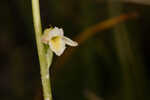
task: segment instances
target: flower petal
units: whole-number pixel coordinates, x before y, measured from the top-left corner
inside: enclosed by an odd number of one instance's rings
[[[57,36],[63,36],[64,32],[63,33],[63,29],[60,29],[56,27],[55,27],[50,31],[49,32],[49,37],[51,38]]]
[[[60,56],[64,51],[66,47],[65,46],[65,42],[63,41],[61,36],[55,36],[57,37],[52,37],[49,42],[50,47],[52,51],[56,53],[56,55]]]
[[[78,46],[78,43],[72,40],[67,37],[63,36],[63,39],[66,44],[70,46]]]
[[[43,43],[48,44],[48,42],[50,38],[49,33],[52,29],[53,28],[47,28],[49,29],[45,29],[42,37],[41,40]]]
[[[60,28],[59,31],[60,31],[60,35],[63,36],[64,34],[64,32],[62,28]]]

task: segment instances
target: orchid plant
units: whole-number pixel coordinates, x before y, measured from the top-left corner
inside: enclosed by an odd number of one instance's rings
[[[57,27],[45,29],[44,32],[42,32],[41,21],[40,17],[39,0],[32,0],[32,5],[33,19],[35,32],[36,40],[37,47],[38,51],[40,66],[41,77],[43,89],[44,100],[52,100],[52,92],[51,90],[49,69],[51,65],[53,56],[53,52],[58,56],[62,55],[64,51],[66,48],[66,44],[72,46],[77,46],[78,44],[78,43],[64,36],[64,32],[62,28],[57,28]],[[48,45],[48,48],[46,48],[44,44]]]

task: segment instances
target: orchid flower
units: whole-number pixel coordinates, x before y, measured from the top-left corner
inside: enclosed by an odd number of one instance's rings
[[[66,44],[70,46],[73,46],[74,47],[78,45],[78,43],[72,40],[65,36],[64,37],[64,32],[62,28],[54,27],[55,28],[51,28],[45,29],[44,33],[42,37],[42,42],[48,45],[49,45],[49,46],[54,53],[58,56],[62,55],[64,51],[66,48]]]

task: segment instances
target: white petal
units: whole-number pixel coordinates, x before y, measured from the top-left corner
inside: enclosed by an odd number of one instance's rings
[[[47,28],[49,29],[45,29],[42,37],[41,40],[43,43],[48,44],[48,42],[50,38],[49,33],[52,29],[53,28]]]
[[[60,28],[59,31],[60,31],[60,35],[63,36],[64,36],[64,32],[62,28]]]
[[[64,32],[63,33],[63,29],[60,29],[56,27],[55,27],[50,31],[49,32],[49,37],[51,38],[57,36],[63,36]]]
[[[61,36],[55,36],[57,37],[53,37],[49,42],[50,47],[52,51],[56,53],[56,55],[60,56],[64,51],[66,47],[65,48],[65,43],[62,39]]]
[[[63,39],[66,44],[70,46],[78,46],[78,43],[64,36]]]

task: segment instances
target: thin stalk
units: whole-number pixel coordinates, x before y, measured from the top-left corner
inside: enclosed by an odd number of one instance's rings
[[[39,61],[40,63],[41,77],[43,89],[44,100],[52,100],[52,95],[50,82],[49,69],[49,65],[47,61],[45,49],[43,43],[41,41],[42,31],[41,22],[40,15],[39,0],[32,0],[32,7],[33,17],[34,25],[36,40],[37,47],[38,51]],[[52,57],[49,61],[51,63],[52,61]],[[52,56],[52,53],[51,54]]]

